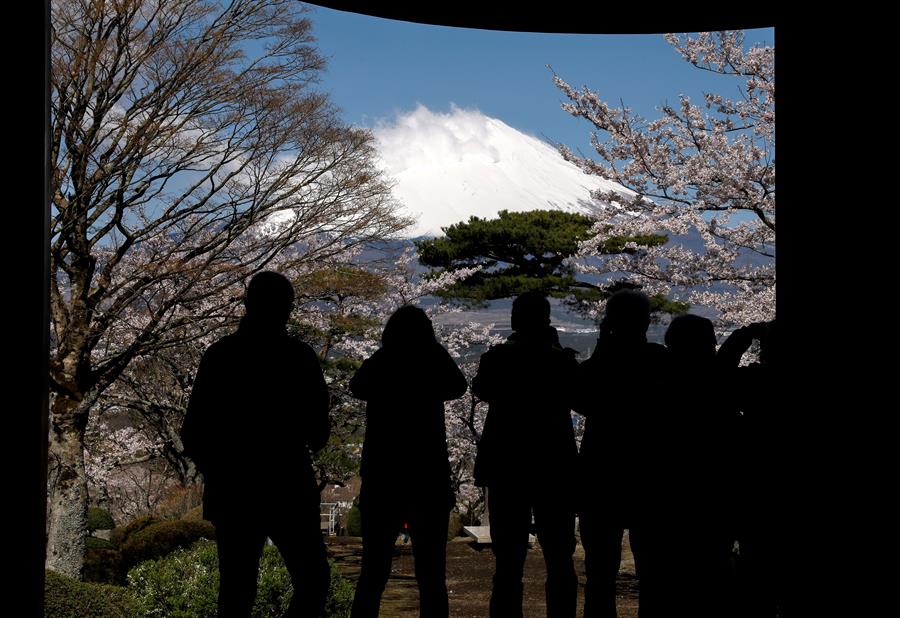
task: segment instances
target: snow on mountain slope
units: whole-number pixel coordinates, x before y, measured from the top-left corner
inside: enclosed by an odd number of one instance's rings
[[[395,181],[394,194],[403,206],[403,212],[417,220],[416,225],[406,234],[410,237],[441,235],[441,228],[473,217],[494,218],[500,210],[520,211],[555,209],[588,214],[604,206],[590,198],[589,192],[596,189],[615,190],[624,195],[633,193],[616,183],[585,174],[574,165],[564,160],[553,147],[476,110],[464,110],[454,106],[449,113],[434,112],[421,105],[414,111],[398,116],[392,124],[382,123],[374,129],[382,169]]]

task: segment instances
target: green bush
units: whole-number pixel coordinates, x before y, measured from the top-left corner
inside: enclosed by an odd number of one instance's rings
[[[200,541],[190,549],[179,549],[160,559],[143,562],[130,570],[127,576],[128,587],[135,599],[139,615],[150,616],[189,618],[216,617],[219,578],[216,545],[210,541]]]
[[[329,561],[331,572],[331,578],[328,598],[326,604],[326,610],[325,615],[330,617],[341,618],[349,617],[355,591],[354,585],[342,575],[334,562]]]
[[[45,574],[44,601],[44,617],[49,618],[131,618],[139,614],[136,604],[129,591],[121,587],[91,583],[83,583],[49,570]]]
[[[159,522],[160,520],[150,515],[146,515],[136,519],[124,526],[115,528],[111,533],[110,539],[114,546],[119,547],[131,536],[136,533],[151,525]]]
[[[201,538],[215,539],[215,527],[208,521],[168,520],[154,523],[131,535],[120,545],[120,550],[123,568],[127,569],[142,562],[162,557],[178,548],[186,548]]]
[[[252,616],[262,618],[279,617],[284,615],[291,601],[293,590],[289,573],[277,548],[268,544],[264,549],[260,565],[257,594]],[[353,584],[342,576],[334,563],[329,561],[331,577],[325,615],[331,617],[345,617],[349,616],[355,590]]]
[[[90,532],[94,532],[96,530],[106,530],[115,528],[115,523],[108,511],[98,507],[90,507],[88,510],[88,516],[87,527]]]
[[[362,530],[361,513],[355,500],[346,516],[344,527],[348,536],[361,537],[362,535]]]
[[[121,568],[120,554],[116,549],[90,548],[85,552],[84,566],[82,575],[83,581],[123,585],[125,581],[124,574]]]
[[[104,539],[91,536],[85,537],[85,545],[87,550],[94,549],[115,549],[115,545],[111,541]]]
[[[176,618],[213,618],[216,614],[219,577],[216,546],[215,542],[200,540],[189,549],[178,549],[162,559],[144,562],[133,568],[128,575],[129,589],[134,596],[138,616],[164,616]],[[257,596],[252,613],[253,618],[277,618],[283,615],[289,604],[293,591],[288,572],[276,547],[268,544],[264,549],[260,565]],[[330,569],[332,578],[326,610],[326,616],[348,617],[354,591],[352,584],[341,576],[333,562]]]
[[[450,513],[448,529],[448,542],[459,536],[462,531],[463,526],[460,514],[454,511]]]

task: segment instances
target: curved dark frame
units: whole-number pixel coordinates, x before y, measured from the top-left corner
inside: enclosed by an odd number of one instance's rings
[[[382,18],[434,25],[508,31],[579,34],[648,34],[668,32],[688,32],[771,27],[775,25],[775,15],[761,11],[752,13],[723,10],[721,6],[704,3],[694,3],[692,12],[681,8],[655,8],[650,15],[636,15],[635,10],[627,6],[580,6],[575,13],[550,12],[540,13],[523,5],[505,5],[491,2],[464,0],[453,2],[424,4],[416,3],[413,8],[403,3],[385,3],[375,6],[373,2],[346,0],[327,0],[306,3],[333,9]]]
[[[21,616],[43,616],[44,560],[46,536],[46,488],[47,478],[49,322],[50,172],[50,0],[30,5],[34,11],[41,10],[42,35],[44,40],[42,98],[33,113],[42,108],[42,208],[13,214],[19,229],[34,230],[41,238],[41,256],[29,261],[26,256],[34,256],[34,249],[25,251],[29,294],[21,293],[29,301],[16,308],[18,320],[12,324],[28,325],[27,342],[39,338],[40,346],[34,346],[37,358],[17,370],[25,378],[16,384],[32,384],[34,389],[24,405],[29,412],[40,404],[39,416],[32,412],[16,415],[9,433],[24,449],[23,457],[13,465],[27,508],[19,511],[16,522],[26,544],[28,558],[23,568],[14,570],[23,585],[18,587]],[[775,27],[776,70],[780,76],[792,59],[789,45],[785,45],[784,31],[773,11],[749,15],[723,12],[720,5],[695,3],[688,14],[683,8],[655,9],[651,15],[639,14],[630,6],[596,6],[565,14],[549,12],[541,14],[520,5],[496,7],[484,2],[459,1],[426,5],[419,3],[412,9],[396,4],[373,6],[371,2],[325,0],[307,4],[383,18],[435,25],[509,31],[585,34],[647,34],[651,33]],[[799,326],[799,269],[792,246],[799,238],[796,217],[782,215],[780,233],[789,240],[782,243],[776,260],[780,282],[776,305],[780,323]],[[785,135],[794,123],[784,102],[793,98],[791,85],[782,80],[776,108],[779,124],[779,156],[782,170],[792,165],[789,148],[785,149]],[[782,177],[780,189],[783,201],[796,195]],[[785,347],[785,365],[790,366],[797,351]]]

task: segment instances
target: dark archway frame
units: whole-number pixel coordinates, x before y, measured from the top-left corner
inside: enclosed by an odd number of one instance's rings
[[[29,394],[14,412],[8,436],[10,442],[23,445],[23,455],[8,468],[22,489],[12,493],[21,497],[27,508],[16,510],[13,526],[22,533],[27,558],[21,568],[12,570],[22,585],[11,588],[19,591],[21,616],[43,617],[44,560],[46,537],[46,506],[50,323],[49,301],[50,191],[50,0],[32,4],[31,23],[40,23],[44,44],[41,102],[33,106],[33,115],[41,109],[42,150],[42,207],[21,208],[13,214],[10,230],[26,230],[41,237],[41,256],[36,255],[36,248],[24,250],[21,272],[15,273],[23,282],[15,316],[9,323],[13,330],[27,330],[26,343],[35,353],[28,363],[18,364],[10,380],[11,387]],[[434,25],[508,31],[585,34],[639,34],[775,27],[776,70],[781,79],[775,113],[779,119],[779,169],[791,169],[790,144],[794,121],[785,100],[792,101],[794,89],[783,77],[793,58],[779,19],[770,8],[749,13],[723,12],[721,4],[695,3],[686,11],[683,4],[643,13],[628,5],[605,6],[598,2],[569,12],[543,10],[520,3],[498,6],[488,1],[462,1],[428,4],[416,3],[414,9],[395,2],[376,5],[372,2],[325,0],[309,4],[376,17]],[[800,326],[800,266],[794,240],[800,239],[796,216],[781,217],[779,233],[788,239],[780,244],[777,261],[780,283],[776,310],[781,324]],[[782,200],[791,199],[796,193],[782,176],[779,188]],[[797,353],[785,344],[785,365],[791,366],[791,356]],[[33,66],[41,56],[35,54]]]

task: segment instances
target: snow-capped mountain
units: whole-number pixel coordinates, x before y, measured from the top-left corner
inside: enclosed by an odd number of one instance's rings
[[[471,216],[494,219],[500,210],[521,211],[556,209],[589,214],[604,205],[590,198],[590,190],[614,190],[626,196],[633,193],[613,182],[583,173],[578,167],[564,160],[552,146],[477,111],[452,107],[449,113],[433,112],[422,105],[413,111],[399,116],[392,123],[382,123],[373,129],[382,168],[395,182],[394,195],[402,205],[404,214],[414,217],[418,223],[407,233],[411,237],[440,235],[442,227],[466,220]]]

